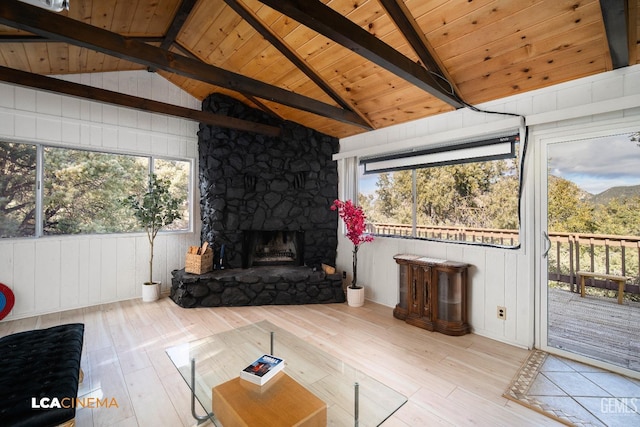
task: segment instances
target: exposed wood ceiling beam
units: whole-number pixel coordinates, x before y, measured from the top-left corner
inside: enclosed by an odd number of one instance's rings
[[[183,54],[183,56],[189,57],[193,59],[197,59],[193,53],[183,46],[178,42],[175,42],[173,46],[173,48],[177,50]]]
[[[262,102],[257,98],[251,95],[243,95],[250,101],[264,112],[274,117],[284,120],[281,116],[268,107]],[[179,42],[175,41],[173,45],[173,48],[178,50],[185,56],[199,61],[199,58],[188,49],[181,45]],[[155,70],[149,69],[150,72],[155,72]]]
[[[422,63],[440,83],[440,87],[446,92],[451,92],[460,100],[459,92],[456,88],[452,79],[441,66],[430,48],[430,44],[424,33],[407,7],[403,0],[379,0],[379,1],[393,20],[398,28],[420,59]]]
[[[84,85],[0,66],[0,80],[18,85],[86,99],[114,105],[126,107],[149,112],[175,116],[205,124],[263,134],[271,136],[280,136],[280,128],[221,115],[196,110],[107,90]]]
[[[40,36],[30,35],[0,35],[0,43],[31,43],[36,42],[40,43],[44,42],[48,42],[49,40],[45,38]]]
[[[627,28],[627,20],[625,12],[625,0],[600,0],[600,4],[604,21],[613,69],[617,69],[629,65],[629,50]]]
[[[248,96],[247,99],[248,99],[256,106],[264,112],[272,116],[272,117],[276,117],[282,120],[285,120],[282,116],[278,114],[262,102],[259,99],[252,96]]]
[[[52,40],[45,37],[40,36],[36,35],[0,35],[0,43],[65,43],[61,40]],[[130,39],[145,43],[160,43],[165,39],[162,37],[138,36],[133,36],[129,37],[125,37]]]
[[[235,0],[225,0],[228,6],[230,7],[290,61],[337,103],[343,108],[347,109],[356,113],[373,128],[371,122],[350,103],[339,94],[335,89],[298,55],[290,49],[284,40],[265,25],[255,13],[246,7],[241,1]]]
[[[162,42],[160,48],[167,50],[172,46],[196,3],[197,3],[197,0],[183,0],[169,28],[166,33]]]
[[[63,41],[153,68],[159,69],[232,90],[247,95],[251,95],[370,130],[371,128],[357,114],[250,78],[183,56],[173,54],[162,49],[123,37],[118,34],[77,21],[16,0],[3,0],[0,4],[0,24],[6,25],[24,30],[55,40]]]
[[[462,108],[462,103],[451,94],[441,89],[440,84],[425,68],[411,60],[334,10],[319,1],[299,0],[259,0],[263,3],[349,49],[400,77],[437,98],[456,108]]]
[[[284,120],[281,116],[268,107],[262,102],[257,98],[251,95],[243,95],[250,101],[264,112],[274,117]],[[196,55],[176,41],[173,45],[173,48],[178,50],[184,54],[184,56],[197,60],[199,60]],[[149,72],[155,72],[155,70],[150,69]]]
[[[189,15],[198,0],[184,0],[181,4],[180,10],[177,13],[171,26],[160,47],[168,50],[172,47],[180,52],[185,56],[202,62],[198,57],[176,40],[176,38]],[[283,118],[275,112],[269,108],[257,98],[251,95],[244,95],[247,99],[264,112],[274,117]],[[150,72],[156,72],[152,69],[149,69]]]
[[[173,20],[161,42],[159,47],[164,50],[168,51],[174,44],[178,35],[183,27],[186,20],[194,7],[197,0],[183,0],[178,10],[174,16]],[[156,70],[150,67],[147,70],[154,73]]]

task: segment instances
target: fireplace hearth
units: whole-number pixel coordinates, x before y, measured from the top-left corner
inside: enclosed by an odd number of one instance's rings
[[[303,266],[261,266],[244,269],[231,269],[217,270],[201,275],[186,273],[183,269],[173,271],[170,298],[178,305],[185,308],[200,307],[225,307],[242,306],[341,303],[346,302],[341,274],[329,274]]]

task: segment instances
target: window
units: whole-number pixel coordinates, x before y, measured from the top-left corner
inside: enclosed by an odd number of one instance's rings
[[[0,190],[0,205],[2,215],[0,222],[2,237],[22,237],[42,235],[91,234],[141,231],[140,227],[128,208],[122,202],[128,195],[143,192],[147,185],[149,172],[152,167],[156,174],[171,181],[173,194],[183,200],[183,218],[167,228],[173,230],[188,230],[190,225],[189,186],[192,163],[186,161],[109,153],[75,149],[12,143],[0,143],[0,161],[2,165],[3,178]],[[36,189],[38,169],[42,170],[42,180],[41,197]],[[37,216],[41,216],[42,232],[36,226]],[[36,202],[40,196],[43,203]]]
[[[358,202],[367,216],[367,225],[368,231],[375,234],[388,235],[409,236],[413,235],[413,171],[384,172],[377,174],[364,175],[364,168],[362,164],[359,169],[359,198]]]
[[[149,158],[61,148],[44,147],[44,158],[43,231],[44,235],[63,234],[79,234],[119,232],[135,230],[137,225],[128,208],[120,202],[130,194],[142,192],[146,184],[149,167]]]
[[[182,206],[182,218],[175,221],[166,228],[170,230],[184,230],[189,228],[190,221],[189,194],[190,162],[185,161],[162,159],[154,159],[154,171],[159,178],[168,179],[171,183],[170,191],[173,196],[183,201]]]
[[[0,148],[0,238],[33,236],[35,232],[36,194],[36,145],[9,143],[1,143]]]
[[[462,242],[471,242],[511,247],[519,245],[519,195],[518,138],[514,135],[507,140],[503,138],[484,142],[488,149],[481,153],[482,144],[467,145],[464,156],[460,149],[434,150],[389,157],[362,160],[359,170],[359,202],[367,215],[369,231],[380,235],[401,236]]]

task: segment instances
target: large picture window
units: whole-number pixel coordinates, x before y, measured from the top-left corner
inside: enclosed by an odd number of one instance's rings
[[[36,159],[37,153],[35,145],[11,143],[0,143],[0,238],[33,236],[35,232],[36,204]]]
[[[519,245],[519,193],[520,179],[518,153],[518,139],[515,135],[501,150],[497,150],[496,144],[491,144],[487,155],[468,154],[464,156],[454,155],[456,150],[421,153],[413,156],[398,156],[394,158],[380,158],[362,161],[359,170],[359,202],[367,215],[369,231],[379,235],[400,236],[513,247]],[[426,159],[436,159],[432,163]]]
[[[138,226],[129,209],[121,203],[129,194],[142,192],[145,188],[149,166],[149,159],[145,157],[138,157],[61,148],[46,147],[44,153],[43,233],[47,235],[58,234],[80,234],[121,232],[135,230]]]
[[[150,171],[171,181],[171,192],[182,200],[183,218],[166,229],[173,230],[188,230],[190,226],[189,188],[191,165],[189,161],[120,154],[65,148],[14,143],[0,143],[0,165],[3,175],[0,191],[0,230],[2,238],[49,235],[116,233],[142,231],[130,210],[122,202],[128,195],[142,193],[147,185]],[[36,228],[37,217],[41,218],[42,229]],[[42,177],[42,185],[37,187],[39,173]]]

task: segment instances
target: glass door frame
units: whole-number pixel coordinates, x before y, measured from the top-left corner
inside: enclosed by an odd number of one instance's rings
[[[545,253],[550,247],[550,243],[545,236],[548,224],[547,209],[547,184],[548,178],[547,163],[548,147],[553,144],[607,136],[614,134],[634,132],[640,130],[640,120],[637,116],[630,118],[621,118],[599,122],[591,122],[533,132],[534,164],[534,236],[535,248],[534,252],[535,286],[535,307],[534,311],[536,315],[534,337],[535,347],[546,352],[635,378],[640,378],[640,372],[635,371],[553,347],[548,346],[548,268]]]

